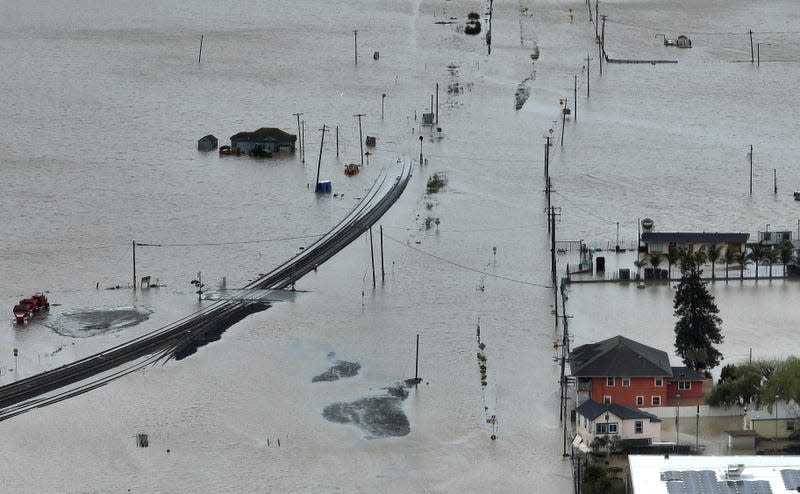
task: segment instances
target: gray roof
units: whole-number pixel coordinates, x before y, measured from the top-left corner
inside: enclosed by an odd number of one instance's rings
[[[673,373],[666,352],[642,344],[619,335],[597,343],[582,345],[574,349],[570,354],[570,367],[572,376],[579,377],[625,376],[634,377],[672,377]]]
[[[750,235],[749,233],[743,233],[695,232],[644,232],[641,236],[642,242],[660,242],[699,243],[710,243],[715,242],[719,243],[736,244],[746,243]]]
[[[639,409],[612,403],[606,404],[601,404],[591,399],[584,402],[576,408],[576,413],[590,420],[594,420],[608,412],[623,420],[638,419],[647,419],[651,422],[662,422],[657,416]]]
[[[690,368],[683,366],[685,367],[672,367],[672,375],[671,382],[692,381],[703,381],[707,378],[703,374],[696,371]]]
[[[232,136],[231,135],[231,140],[260,142],[267,141],[294,142],[297,140],[297,136],[286,132],[277,128],[272,128],[262,127],[253,132],[240,132]]]

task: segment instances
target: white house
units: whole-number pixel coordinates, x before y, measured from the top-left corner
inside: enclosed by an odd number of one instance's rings
[[[648,412],[635,408],[613,403],[601,404],[590,399],[584,402],[576,408],[576,430],[584,443],[591,444],[596,437],[603,437],[607,435],[611,438],[616,437],[627,440],[641,440],[649,442],[661,440],[661,420],[656,416]]]

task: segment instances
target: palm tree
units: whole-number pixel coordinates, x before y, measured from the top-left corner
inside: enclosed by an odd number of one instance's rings
[[[738,249],[734,249],[732,248],[726,247],[723,258],[725,264],[726,278],[726,283],[730,275],[729,274],[728,269],[730,264],[735,262],[737,254],[739,253]]]
[[[765,255],[765,250],[761,244],[757,243],[754,243],[749,246],[748,258],[754,263],[755,267],[755,279],[758,280],[759,276],[759,265],[763,262]]]
[[[691,254],[695,261],[699,269],[699,267],[700,267],[707,262],[708,258],[708,256],[705,251],[701,250],[698,250]]]
[[[722,253],[723,245],[714,242],[709,245],[707,253],[708,260],[712,265],[712,280],[715,279],[715,264],[722,258]]]
[[[769,270],[769,278],[772,279],[772,267],[774,263],[778,261],[779,257],[778,251],[773,248],[765,250],[765,254],[764,259],[767,264],[768,262]]]
[[[637,259],[634,263],[635,267],[637,267],[637,276],[636,274],[637,279],[641,279],[639,274],[640,268],[646,265],[646,258],[642,259]]]
[[[748,251],[736,250],[734,257],[734,262],[740,264],[741,267],[740,272],[740,280],[744,280],[743,279],[744,272],[747,266],[751,261]]]
[[[679,249],[674,245],[670,245],[667,252],[666,257],[668,264],[668,276],[671,280],[671,267],[676,264],[677,264],[681,257],[681,249]]]
[[[787,266],[793,259],[793,252],[792,245],[787,243],[788,244],[784,244],[780,247],[779,254],[780,259],[783,266],[783,277],[786,277]]]
[[[663,258],[662,254],[658,253],[651,253],[649,256],[649,264],[653,267],[654,271],[654,279],[658,280],[657,271],[659,266]]]

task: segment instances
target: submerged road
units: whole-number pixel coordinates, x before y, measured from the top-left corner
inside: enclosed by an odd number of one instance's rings
[[[82,359],[0,387],[0,421],[83,393],[104,385],[113,380],[164,359],[172,358],[176,353],[215,328],[234,324],[250,314],[264,308],[264,301],[238,300],[225,300],[213,304],[185,318],[135,339]],[[397,165],[395,174],[387,172],[380,176],[368,193],[342,221],[299,254],[248,285],[245,289],[285,289],[326,261],[370,228],[401,196],[411,177],[411,165]]]

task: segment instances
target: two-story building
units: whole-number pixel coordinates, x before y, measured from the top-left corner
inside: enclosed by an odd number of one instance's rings
[[[569,359],[571,375],[575,380],[577,391],[576,403],[580,404],[589,399],[602,404],[616,404],[632,407],[654,407],[681,404],[685,405],[702,403],[704,391],[705,376],[691,369],[684,367],[671,367],[667,353],[621,336],[616,336],[600,342],[582,345],[571,351]]]

